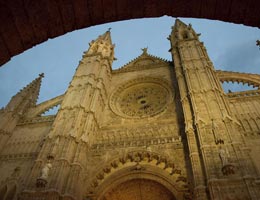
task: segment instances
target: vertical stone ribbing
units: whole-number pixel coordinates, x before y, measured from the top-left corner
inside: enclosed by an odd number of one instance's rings
[[[52,167],[49,174],[46,190],[50,194],[52,190],[59,195],[67,196],[69,199],[82,198],[79,187],[81,187],[82,177],[86,164],[86,154],[89,148],[95,140],[95,132],[100,126],[102,119],[102,112],[107,101],[107,88],[109,87],[111,76],[111,67],[114,57],[114,45],[112,45],[109,30],[96,40],[91,42],[89,50],[85,53],[66,92],[62,103],[51,130],[39,154],[38,160],[35,164],[33,168],[28,186],[28,189],[34,189],[33,185],[40,173],[42,167],[49,155],[53,156]]]
[[[4,147],[7,142],[7,140],[11,137],[12,133],[18,122],[22,117],[24,117],[29,108],[35,106],[39,95],[42,78],[44,77],[44,74],[40,74],[39,77],[38,77],[25,87],[19,91],[16,95],[14,95],[5,108],[1,109],[0,112],[0,152]]]
[[[250,188],[250,184],[244,184],[248,181],[242,181],[245,174],[252,177],[257,175],[256,170],[252,167],[253,163],[249,155],[243,149],[245,145],[242,135],[234,118],[232,115],[229,104],[222,89],[213,66],[202,43],[198,39],[197,35],[190,25],[186,25],[177,19],[170,37],[172,49],[171,50],[175,66],[176,75],[180,89],[180,94],[182,101],[187,138],[191,160],[194,179],[195,190],[195,199],[207,199],[207,195],[196,191],[199,184],[206,188],[207,187],[212,195],[218,193],[216,185],[224,190],[228,184],[220,184],[224,179],[223,174],[231,173],[235,173],[234,176],[241,180],[236,183],[244,186],[248,189],[246,194],[252,198],[254,198]],[[218,183],[214,186],[213,182],[218,179]],[[238,194],[241,192],[238,188],[235,192]],[[237,167],[235,172],[233,171],[235,166]],[[247,159],[247,163],[242,161]],[[215,127],[211,126],[213,122]],[[223,196],[229,195],[224,193]]]
[[[195,198],[198,199],[207,199],[206,190],[205,180],[202,163],[201,161],[198,140],[194,127],[195,126],[193,118],[193,113],[192,104],[189,98],[188,87],[185,80],[185,76],[182,69],[181,64],[180,56],[177,50],[176,49],[172,49],[172,51],[175,67],[176,74],[179,87],[180,95],[184,114],[185,126],[185,131],[187,138],[189,150],[189,156],[191,161],[192,169],[194,180],[193,179],[194,183]]]

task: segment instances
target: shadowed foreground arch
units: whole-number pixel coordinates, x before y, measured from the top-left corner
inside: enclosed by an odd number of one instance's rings
[[[12,58],[11,57],[20,53],[34,46],[47,40],[64,34],[71,31],[99,24],[123,20],[150,17],[159,17],[165,15],[176,17],[186,17],[203,18],[219,20],[247,25],[256,27],[260,27],[260,14],[259,9],[260,5],[260,1],[256,0],[243,1],[223,0],[213,0],[209,1],[205,0],[192,0],[188,1],[182,0],[169,1],[171,0],[162,1],[146,0],[140,1],[118,0],[70,0],[62,1],[40,0],[4,0],[0,2],[0,66]]]

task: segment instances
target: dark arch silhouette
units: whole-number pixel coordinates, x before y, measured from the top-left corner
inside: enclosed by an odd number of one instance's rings
[[[16,185],[13,185],[9,190],[5,198],[5,200],[14,200],[14,198],[16,194]]]
[[[4,200],[4,198],[7,192],[7,186],[6,185],[0,189],[0,200]]]
[[[47,40],[64,34],[71,31],[99,24],[129,19],[149,17],[157,17],[165,15],[176,17],[186,17],[203,18],[219,20],[247,25],[256,27],[260,27],[260,11],[259,13],[260,4],[259,0],[203,0],[166,0],[162,1],[150,0],[64,0],[60,1],[44,0],[1,0],[0,3],[0,66],[12,58],[11,57],[20,53],[34,46]]]

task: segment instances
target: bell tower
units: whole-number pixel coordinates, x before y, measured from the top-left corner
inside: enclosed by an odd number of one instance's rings
[[[203,43],[199,41],[199,35],[193,29],[191,25],[187,25],[177,19],[174,26],[172,28],[172,32],[169,38],[171,43],[171,51],[180,92],[181,102],[184,114],[185,129],[189,151],[190,160],[192,167],[194,191],[195,199],[210,199],[209,195],[215,199],[225,199],[230,197],[230,186],[234,185],[234,194],[244,193],[249,199],[256,199],[256,188],[253,183],[253,177],[257,177],[257,173],[255,169],[251,158],[243,140],[240,125],[232,115],[229,104],[225,98],[225,94],[221,86],[212,63],[209,58]]]
[[[89,44],[89,49],[85,52],[81,61],[80,61],[73,78],[65,94],[60,108],[54,121],[50,132],[47,136],[32,170],[31,176],[28,183],[28,190],[23,193],[23,199],[34,198],[36,194],[29,192],[38,188],[39,194],[44,195],[48,198],[56,199],[62,196],[68,199],[82,199],[82,187],[83,176],[87,160],[86,153],[89,149],[95,138],[95,134],[100,126],[102,119],[102,113],[108,100],[107,89],[110,85],[111,77],[111,66],[114,59],[114,46],[111,39],[109,30]]]

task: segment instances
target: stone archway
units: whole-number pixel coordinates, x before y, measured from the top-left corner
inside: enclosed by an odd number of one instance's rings
[[[186,175],[182,174],[182,170],[180,169],[168,159],[162,155],[145,151],[135,151],[133,152],[128,152],[124,157],[118,157],[113,160],[105,167],[101,170],[97,172],[94,179],[90,181],[85,194],[87,198],[98,200],[107,200],[111,198],[115,195],[126,195],[124,199],[141,199],[141,194],[137,194],[135,198],[129,194],[131,192],[123,188],[127,183],[131,187],[131,191],[138,190],[151,190],[155,187],[158,187],[157,193],[165,193],[165,199],[178,200],[183,200],[190,196],[190,189],[187,180]],[[141,183],[145,184],[142,188],[137,186]],[[157,196],[154,192],[150,194],[154,198]],[[142,198],[149,198],[151,199],[152,197],[147,196]],[[118,190],[119,187],[123,187],[119,190]],[[121,194],[117,193],[121,191]]]
[[[112,200],[116,199],[133,200],[156,200],[160,199],[165,200],[176,200],[176,199],[172,193],[166,187],[159,183],[155,181],[144,179],[138,178],[140,179],[135,179],[129,180],[118,185],[113,188],[112,188],[99,200]]]
[[[164,193],[165,200],[186,200],[186,197],[190,195],[187,185],[183,185],[183,183],[177,181],[170,177],[159,168],[143,164],[136,164],[136,165],[123,168],[113,173],[104,180],[95,190],[92,195],[92,198],[96,200],[107,200],[114,199],[111,197],[120,197],[119,199],[147,200],[149,199],[154,200],[158,199],[158,194]],[[131,193],[135,191],[140,191],[135,195]],[[150,194],[144,194],[150,190]],[[139,185],[142,184],[142,186]]]
[[[3,22],[0,27],[0,66],[12,58],[11,57],[20,53],[34,46],[47,40],[64,34],[71,31],[99,24],[123,20],[150,17],[157,17],[166,15],[170,16],[203,18],[221,20],[228,22],[240,23],[251,26],[260,27],[259,21],[260,17],[259,12],[260,1],[256,0],[246,1],[237,1],[225,0],[211,1],[203,0],[199,1],[193,0],[187,1],[183,0],[173,1],[156,1],[148,0],[131,2],[133,1],[121,0],[102,1],[90,0],[58,1],[42,0],[36,1],[32,0],[16,1],[2,0],[0,3],[0,18]]]

